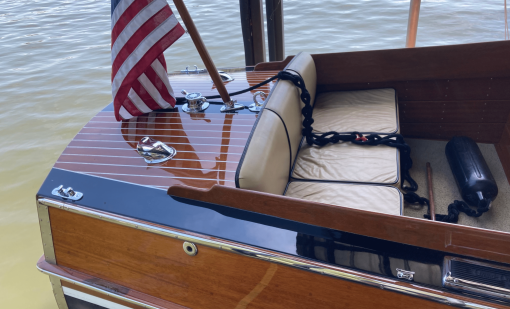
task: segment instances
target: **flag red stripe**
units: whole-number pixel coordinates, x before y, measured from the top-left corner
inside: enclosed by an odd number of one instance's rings
[[[112,30],[112,47],[115,42],[117,38],[122,32],[132,19],[149,4],[155,0],[136,0],[127,8],[119,18],[114,26]]]
[[[167,48],[175,42],[178,38],[184,34],[184,30],[180,24],[177,24],[173,29],[160,39],[157,43],[152,46],[142,58],[125,77],[115,97],[114,102],[114,107],[116,112],[116,116],[117,120],[122,119],[118,115],[118,111],[120,108],[121,104],[125,99],[130,89],[130,85],[142,74],[144,69],[148,66]]]
[[[112,82],[113,79],[124,62],[129,56],[147,36],[149,34],[168,18],[172,15],[172,11],[171,11],[169,6],[166,6],[153,16],[136,31],[133,35],[126,43],[119,52],[112,65]],[[141,75],[142,71],[138,76]]]
[[[175,102],[174,98],[170,95],[170,89],[167,89],[166,85],[163,82],[150,65],[145,72],[145,74],[159,92],[164,100],[168,103],[173,105]]]

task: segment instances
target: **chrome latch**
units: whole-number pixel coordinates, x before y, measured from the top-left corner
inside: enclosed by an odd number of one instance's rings
[[[229,82],[234,80],[234,78],[230,76],[230,75],[223,71],[218,71],[219,74],[223,82]]]
[[[257,96],[261,96],[264,100],[268,97],[267,96],[263,91],[259,91],[254,93],[253,98],[254,103],[249,106],[249,110],[253,112],[260,112],[262,108],[263,104],[258,102],[257,100]]]
[[[404,270],[397,268],[397,276],[398,278],[407,280],[412,281],[414,280],[414,276],[415,272]]]
[[[75,191],[70,187],[66,189],[63,188],[63,185],[60,185],[60,186],[52,190],[52,194],[59,197],[75,201],[79,200],[83,197],[83,193]]]
[[[161,163],[171,159],[175,156],[177,152],[176,149],[161,142],[153,139],[149,137],[145,137],[140,140],[137,146],[137,150],[140,155],[144,158],[146,163],[150,164]]]

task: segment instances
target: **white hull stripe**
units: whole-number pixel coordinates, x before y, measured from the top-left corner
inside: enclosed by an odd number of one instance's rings
[[[66,287],[62,287],[64,294],[71,297],[90,303],[106,308],[113,309],[133,309],[130,307],[128,307],[108,300],[95,296],[79,291]]]

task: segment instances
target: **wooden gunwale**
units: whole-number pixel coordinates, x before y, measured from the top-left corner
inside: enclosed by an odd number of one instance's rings
[[[510,233],[465,226],[402,216],[395,216],[343,207],[339,207],[283,196],[222,186],[215,186],[207,190],[181,186],[173,186],[168,189],[169,195],[231,207],[328,228],[376,238],[445,252],[456,255],[461,255],[503,263],[510,264]]]

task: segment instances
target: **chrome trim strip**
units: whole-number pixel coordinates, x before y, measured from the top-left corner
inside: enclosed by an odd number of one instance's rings
[[[56,264],[56,260],[53,242],[51,231],[50,219],[47,205],[41,204],[38,199],[36,205],[38,214],[40,229],[44,255],[47,262],[51,264]]]
[[[212,240],[190,235],[180,232],[130,220],[123,218],[97,212],[93,210],[42,197],[39,202],[45,205],[57,208],[81,215],[132,228],[183,241],[187,241],[196,244],[270,262],[337,278],[367,285],[395,292],[422,298],[433,301],[462,308],[491,309],[495,307],[490,307],[449,297],[444,296],[442,291],[427,288],[430,292],[419,289],[403,286],[400,281],[384,278],[379,276],[371,275],[339,267],[311,261],[281,254],[264,252],[256,248],[225,242],[218,240]]]
[[[69,309],[64,294],[60,279],[55,277],[50,276],[49,278],[52,285],[53,293],[55,297],[56,302],[59,309]]]
[[[128,302],[132,304],[151,309],[161,309],[161,307],[155,307],[141,302],[121,295],[110,292],[112,291],[103,290],[103,289],[68,278],[55,273],[50,272],[46,270],[42,269],[37,265],[37,269],[41,272],[50,276],[50,281],[53,276],[57,280],[62,280],[94,291],[120,300]],[[66,306],[67,309],[67,303]]]
[[[38,215],[39,222],[44,255],[47,262],[54,265],[56,264],[56,260],[52,236],[51,229],[51,225],[49,215],[48,206],[44,205],[37,201],[36,204]],[[52,285],[52,289],[57,305],[59,309],[68,309],[60,281],[61,280],[49,278]]]
[[[451,274],[451,262],[456,261],[463,262],[468,264],[477,265],[500,270],[510,271],[510,268],[498,266],[492,264],[469,260],[461,258],[447,256],[444,261],[443,274],[443,286],[445,287],[464,292],[468,292],[485,296],[497,298],[506,301],[510,301],[510,289],[503,288],[463,279],[457,278]]]

